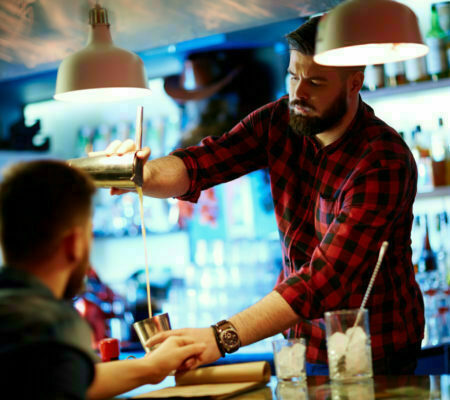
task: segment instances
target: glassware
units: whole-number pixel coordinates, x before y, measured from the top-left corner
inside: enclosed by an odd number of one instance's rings
[[[304,338],[292,338],[290,339],[277,339],[272,342],[276,375],[279,381],[298,382],[306,380],[305,357],[306,347]]]
[[[326,332],[327,348],[330,377],[331,381],[353,382],[373,377],[372,362],[371,344],[370,337],[368,311],[364,309],[358,325],[354,327],[360,309],[352,309],[350,310],[342,310],[327,312],[325,314]],[[341,368],[341,361],[343,356],[345,356],[345,368]]]
[[[374,382],[373,379],[367,379],[369,380],[348,384],[343,384],[332,382],[331,385],[332,400],[362,399],[367,400],[374,400],[375,398]]]
[[[133,326],[141,343],[141,344],[146,352],[150,352],[151,349],[146,346],[145,344],[151,337],[160,332],[171,329],[169,317],[168,313],[163,313],[165,314],[156,315],[150,318],[145,319],[134,323]]]
[[[278,381],[275,392],[276,392],[276,400],[308,400],[308,392],[306,382]]]

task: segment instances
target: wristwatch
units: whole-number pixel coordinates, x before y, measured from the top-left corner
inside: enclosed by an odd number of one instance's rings
[[[223,320],[212,326],[217,343],[219,349],[222,355],[222,357],[225,356],[225,353],[231,353],[235,352],[240,348],[241,344],[238,334],[235,328],[232,323],[226,320]]]

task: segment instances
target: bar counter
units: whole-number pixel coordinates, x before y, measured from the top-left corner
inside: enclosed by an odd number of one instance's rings
[[[306,384],[278,383],[276,377],[272,376],[270,382],[265,386],[230,398],[234,399],[269,400],[354,400],[388,399],[441,400],[450,400],[450,375],[432,375],[428,376],[376,376],[368,381],[352,384],[331,384],[328,376],[311,376],[307,378]],[[142,395],[151,391],[174,385],[174,377],[169,377],[157,385],[145,385],[116,398],[122,399]]]

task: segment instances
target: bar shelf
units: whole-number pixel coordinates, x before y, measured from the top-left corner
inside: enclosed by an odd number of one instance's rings
[[[422,91],[425,91],[443,88],[450,87],[450,78],[446,78],[436,81],[429,81],[415,82],[402,85],[395,87],[386,87],[377,89],[373,91],[366,90],[360,91],[363,100],[371,100],[380,98],[385,97],[401,95],[405,95],[411,93]]]

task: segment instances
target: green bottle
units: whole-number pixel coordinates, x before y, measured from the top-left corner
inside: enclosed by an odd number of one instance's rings
[[[429,52],[426,57],[428,73],[434,81],[444,78],[448,76],[448,64],[446,50],[446,34],[439,24],[439,17],[435,3],[431,7],[431,28],[426,35],[426,43],[429,48]]]

